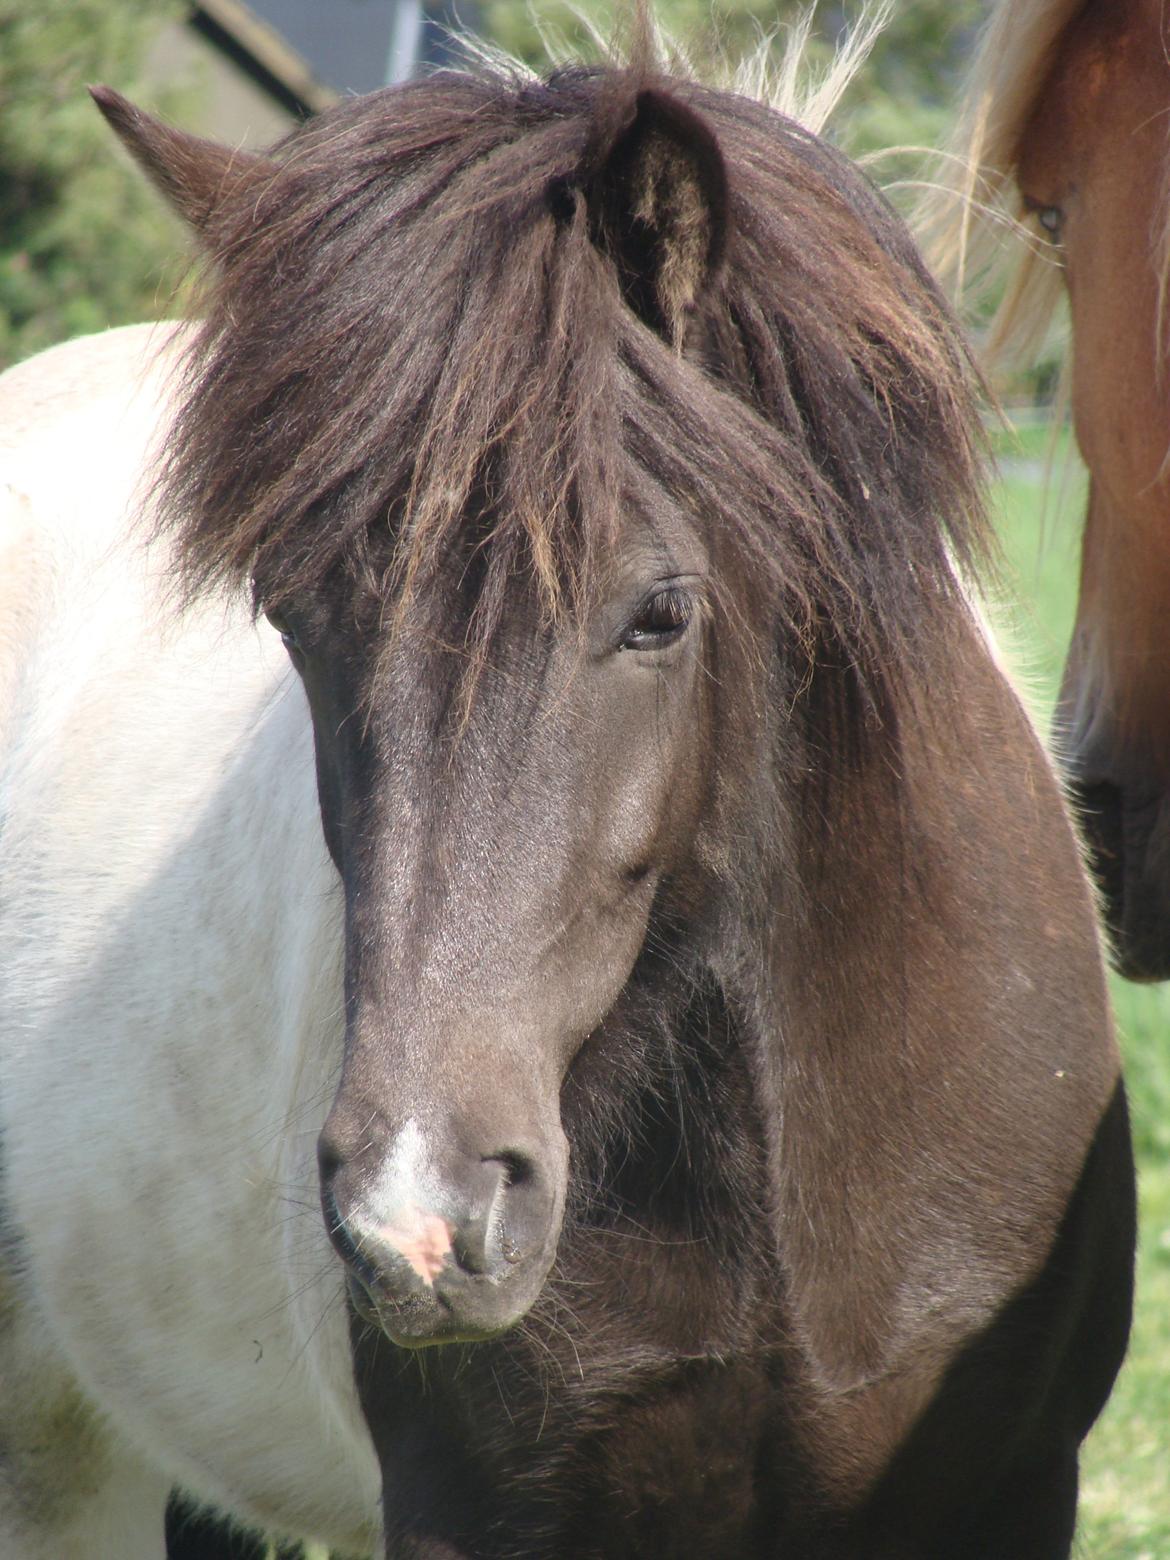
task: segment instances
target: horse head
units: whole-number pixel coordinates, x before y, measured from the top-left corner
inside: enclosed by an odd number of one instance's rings
[[[1170,554],[1168,547],[1170,424],[1165,348],[1167,263],[1165,118],[1170,92],[1162,7],[1151,0],[1052,4],[998,6],[972,84],[962,163],[980,164],[981,194],[1012,182],[1035,238],[1007,295],[992,339],[1013,354],[1040,344],[1051,304],[1061,290],[1067,295],[1073,344],[1067,374],[1075,438],[1090,477],[1076,618],[1057,713],[1055,738],[1083,822],[1119,969],[1132,978],[1158,979],[1170,973]]]
[[[567,1070],[626,985],[654,913],[667,915],[707,805],[711,764],[710,692],[703,638],[711,585],[708,546],[686,507],[621,470],[599,470],[598,443],[628,393],[605,362],[571,361],[556,332],[591,325],[604,340],[621,290],[657,336],[679,347],[719,265],[727,187],[713,138],[686,106],[647,89],[616,104],[605,138],[575,148],[540,200],[541,240],[591,270],[581,301],[548,295],[534,325],[522,296],[489,299],[461,375],[497,391],[487,416],[528,420],[522,448],[503,429],[478,427],[485,413],[432,386],[431,472],[416,455],[381,473],[380,527],[363,543],[361,565],[328,556],[332,499],[297,495],[318,530],[301,538],[313,566],[290,568],[284,543],[252,561],[253,595],[284,639],[313,714],[323,832],[345,889],[347,1015],[344,1068],[319,1147],[323,1211],[358,1305],[402,1344],[483,1337],[517,1321],[539,1293],[555,1255],[565,1200],[568,1151],[558,1106]],[[253,203],[282,182],[275,167],[166,130],[109,93],[98,100],[153,177],[215,247],[225,187]],[[412,371],[440,377],[466,326],[440,282],[401,311],[396,333],[415,333]],[[561,529],[538,509],[544,495],[509,488],[524,461],[563,490]],[[435,260],[410,251],[408,218],[404,268]],[[480,196],[465,178],[464,209]],[[594,319],[558,318],[574,306]],[[524,403],[542,395],[543,417]]]

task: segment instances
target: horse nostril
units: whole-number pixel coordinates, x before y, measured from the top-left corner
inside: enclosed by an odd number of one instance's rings
[[[376,1283],[378,1276],[375,1269],[363,1254],[340,1209],[331,1185],[322,1183],[321,1204],[327,1232],[335,1250],[345,1263],[366,1283]]]
[[[342,1163],[342,1155],[336,1143],[323,1132],[318,1138],[317,1147],[317,1154],[319,1179],[323,1188],[331,1184]]]
[[[522,1261],[542,1231],[545,1211],[540,1193],[540,1174],[534,1157],[517,1150],[504,1150],[481,1159],[482,1173],[476,1199],[454,1231],[451,1250],[460,1269],[470,1275],[503,1277],[507,1269]]]
[[[332,1140],[322,1135],[318,1140],[319,1196],[326,1232],[334,1248],[345,1263],[366,1281],[377,1278],[371,1263],[362,1252],[359,1238],[350,1224],[342,1205],[347,1202],[344,1186],[339,1199],[338,1190],[344,1163],[343,1156]]]
[[[499,1164],[503,1171],[503,1186],[506,1191],[523,1185],[533,1180],[536,1174],[535,1164],[532,1158],[518,1151],[504,1151],[498,1154],[490,1156],[485,1162]]]

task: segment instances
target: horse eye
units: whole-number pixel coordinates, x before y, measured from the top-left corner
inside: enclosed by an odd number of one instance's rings
[[[301,654],[301,644],[295,632],[284,617],[278,613],[271,612],[266,614],[271,625],[277,631],[286,650],[292,655]]]
[[[692,603],[687,593],[676,587],[668,587],[656,592],[642,603],[632,621],[625,627],[618,648],[639,650],[658,649],[680,637],[690,621],[692,610]]]
[[[1039,224],[1054,241],[1059,240],[1063,226],[1064,218],[1063,210],[1058,206],[1038,206],[1035,211],[1035,216]]]

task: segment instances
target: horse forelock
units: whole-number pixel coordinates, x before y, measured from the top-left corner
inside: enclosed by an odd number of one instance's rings
[[[900,225],[844,160],[765,106],[642,66],[562,70],[535,81],[499,69],[442,75],[339,105],[296,134],[215,220],[215,266],[160,489],[162,524],[176,535],[181,576],[188,591],[252,580],[258,606],[273,606],[342,567],[398,615],[408,611],[422,584],[457,561],[478,560],[467,637],[483,644],[517,589],[530,591],[549,614],[580,609],[629,512],[679,505],[741,576],[768,581],[782,620],[805,643],[824,628],[864,670],[907,654],[931,599],[950,590],[949,556],[976,557],[981,534],[967,366],[941,304]],[[710,124],[725,160],[732,198],[727,254],[682,352],[632,314],[587,219],[580,190],[591,159],[647,84],[673,94]]]

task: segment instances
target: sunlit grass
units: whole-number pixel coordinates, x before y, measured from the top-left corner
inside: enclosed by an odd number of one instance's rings
[[[1141,1240],[1138,1270],[1138,1307],[1131,1351],[1110,1403],[1087,1444],[1084,1456],[1079,1554],[1087,1560],[1165,1560],[1170,1554],[1170,1164],[1145,1157],[1141,1167]],[[1167,1049],[1168,1031],[1164,1028],[1149,1040]]]
[[[1131,1350],[1109,1405],[1086,1445],[1082,1468],[1082,1501],[1077,1553],[1081,1560],[1167,1560],[1170,1555],[1170,984],[1142,988],[1114,979],[1111,985],[1125,1061],[1139,1165],[1141,1208],[1136,1318]],[[1066,470],[1061,498],[1044,500],[1045,430],[1029,429],[1018,442],[999,440],[1005,470],[992,498],[1004,551],[1009,592],[1020,594],[1021,605],[1011,613],[1012,659],[1020,664],[1042,725],[1050,721],[1075,602],[1079,522],[1084,500],[1084,477],[1074,468]],[[1055,472],[1068,465],[1063,452],[1057,449]]]

